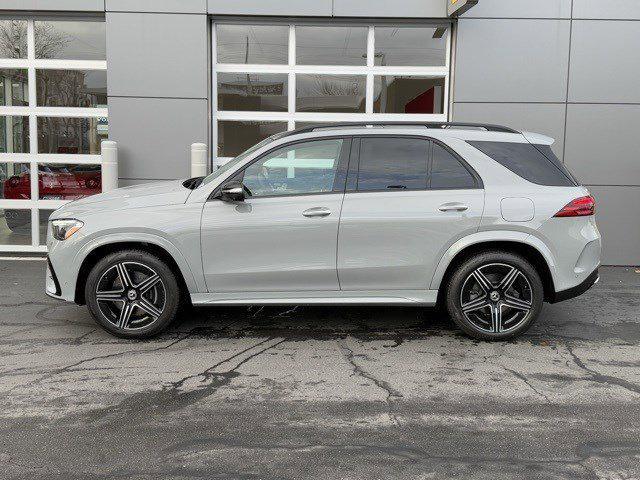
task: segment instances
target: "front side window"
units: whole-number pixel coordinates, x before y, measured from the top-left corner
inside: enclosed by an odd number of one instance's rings
[[[455,156],[442,146],[434,142],[432,154],[432,166],[430,178],[430,187],[433,189],[464,189],[475,188],[476,184],[475,178]]]
[[[251,197],[258,197],[326,193],[333,191],[335,178],[344,141],[343,139],[329,139],[301,143],[285,146],[266,155],[245,169],[242,179],[243,183]]]
[[[403,138],[375,137],[361,139],[359,171],[357,186],[357,191],[402,190],[427,189],[429,141],[415,138]]]

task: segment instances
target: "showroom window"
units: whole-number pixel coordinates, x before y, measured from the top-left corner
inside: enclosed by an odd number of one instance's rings
[[[448,102],[450,55],[450,24],[375,24],[303,23],[299,24],[222,22],[215,20],[212,27],[212,119],[212,143],[218,147],[214,153],[214,165],[220,165],[262,140],[275,133],[316,124],[370,121],[446,121],[448,117]]]
[[[0,18],[0,251],[45,251],[47,221],[51,212],[68,201],[101,192],[100,142],[107,138],[108,126],[107,117],[106,40],[104,20],[57,17],[48,19],[43,17],[27,18]]]

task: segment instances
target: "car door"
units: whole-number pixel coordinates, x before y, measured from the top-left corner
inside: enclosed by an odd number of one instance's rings
[[[417,290],[427,289],[439,260],[448,247],[458,239],[477,230],[483,210],[484,194],[478,175],[445,145],[422,137],[378,136],[364,136],[354,139],[354,150],[358,156],[357,168],[350,168],[339,228],[338,249],[338,274],[342,290]]]
[[[201,228],[202,260],[207,285],[209,292],[245,292],[318,291],[339,290],[336,262],[337,252],[337,234],[351,140],[343,137],[323,138],[289,144],[267,153],[233,176],[233,180],[242,181],[247,193],[244,202],[226,202],[216,198],[207,202],[203,210]]]

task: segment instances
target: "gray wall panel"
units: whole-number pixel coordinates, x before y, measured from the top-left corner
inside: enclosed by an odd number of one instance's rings
[[[640,21],[603,21],[575,20],[573,24],[569,94],[569,101],[590,102],[640,102],[640,89],[637,82],[640,77],[640,56],[637,49],[640,44]]]
[[[52,11],[74,11],[97,12],[104,12],[105,6],[105,0],[2,0],[0,3],[0,9],[13,10]]]
[[[129,13],[107,13],[107,46],[108,76],[108,92],[110,96],[207,98],[207,33],[208,23],[206,15],[156,14]]]
[[[334,0],[333,13],[334,16],[392,17],[429,17],[436,18],[447,17],[446,5],[446,1],[436,0],[398,0],[394,1],[382,0]]]
[[[247,15],[264,15],[275,16],[279,15],[288,16],[332,16],[332,0],[273,0],[269,1],[261,0],[208,0],[208,12],[212,14]]]
[[[640,185],[640,169],[638,131],[640,124],[640,105],[597,105],[569,104],[567,119],[566,163],[581,181],[587,184],[606,185]]]
[[[106,11],[141,12],[178,13],[207,13],[207,0],[104,0],[106,3]]]
[[[518,18],[569,18],[571,15],[571,0],[480,0],[479,3],[462,16],[466,18],[479,17]]]
[[[563,102],[566,98],[567,67],[569,48],[569,20],[460,19],[456,55],[454,101],[513,102]]]
[[[640,265],[640,230],[637,215],[632,217],[628,214],[630,206],[640,205],[640,187],[588,187],[596,200],[596,219],[603,238],[603,263],[610,265]]]
[[[607,19],[640,19],[640,1],[636,0],[574,0],[573,15],[574,18]]]
[[[562,158],[564,135],[565,104],[523,104],[501,103],[497,104],[483,103],[455,103],[453,110],[453,120],[458,121],[463,121],[500,124],[524,131],[529,131],[548,135],[556,140],[552,147],[557,156]]]
[[[118,142],[119,154],[119,177],[129,179],[171,179],[188,177],[190,172],[190,144],[196,142],[207,143],[208,106],[206,100],[187,99],[119,98],[109,98],[109,139]]]

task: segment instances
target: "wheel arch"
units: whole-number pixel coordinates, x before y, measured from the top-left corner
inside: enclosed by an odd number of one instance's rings
[[[438,290],[438,305],[443,300],[444,290],[441,286],[446,284],[448,279],[458,266],[471,256],[484,251],[493,250],[501,250],[517,254],[528,260],[539,274],[543,284],[545,301],[549,301],[555,295],[554,266],[553,258],[550,251],[540,241],[540,245],[536,245],[535,237],[528,235],[519,236],[509,235],[504,239],[484,238],[464,239],[454,244],[443,256],[439,263],[431,283],[431,289]]]
[[[166,247],[152,241],[134,240],[115,240],[103,242],[87,250],[80,266],[76,280],[74,299],[75,303],[82,305],[86,303],[84,292],[84,286],[90,271],[100,259],[109,254],[125,250],[133,249],[145,251],[158,257],[166,263],[175,275],[185,300],[190,302],[190,297],[189,293],[195,291],[195,281],[192,273],[187,264],[179,265],[175,258]],[[186,262],[181,256],[178,261]]]

